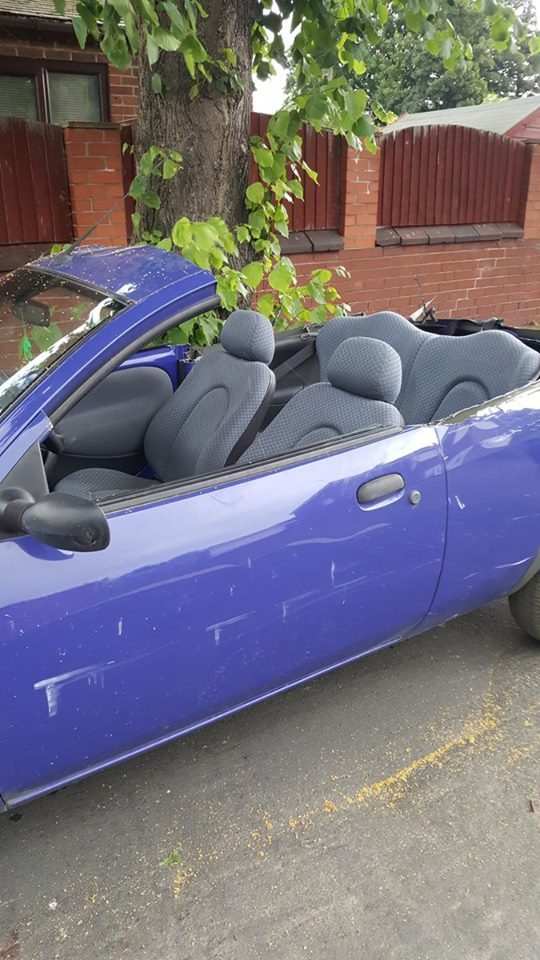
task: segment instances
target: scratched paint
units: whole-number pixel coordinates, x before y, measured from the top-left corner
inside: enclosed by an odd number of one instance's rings
[[[104,674],[116,665],[116,661],[109,661],[105,664],[95,664],[56,676],[37,681],[33,686],[36,691],[45,690],[49,718],[54,718],[58,713],[60,695],[63,688],[69,684],[82,680],[86,680],[89,686],[98,685],[103,689],[104,683]]]

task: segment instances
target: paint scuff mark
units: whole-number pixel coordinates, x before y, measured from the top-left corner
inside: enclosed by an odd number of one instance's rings
[[[94,685],[103,688],[104,684],[104,673],[116,666],[116,661],[109,661],[104,664],[95,664],[56,676],[37,681],[33,686],[35,691],[45,690],[49,719],[57,716],[60,693],[62,689],[69,684],[81,680],[86,680],[89,686]]]

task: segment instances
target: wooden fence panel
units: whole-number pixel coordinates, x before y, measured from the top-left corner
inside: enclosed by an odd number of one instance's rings
[[[69,190],[62,129],[56,126],[12,118],[0,119],[0,245],[66,242],[73,239]]]
[[[381,174],[379,198],[379,225],[398,227],[497,222],[514,222],[522,224],[524,195],[528,168],[528,149],[525,143],[490,132],[452,125],[444,126],[429,126],[405,128],[383,138],[381,148]]]
[[[293,202],[286,205],[289,213],[289,228],[291,232],[331,229],[339,231],[341,222],[342,152],[344,148],[342,139],[327,133],[317,133],[310,127],[302,128],[303,159],[313,168],[318,171],[318,185],[302,170],[301,179],[304,190],[304,201],[294,198]],[[265,138],[269,119],[269,115],[253,112],[251,116],[251,135]],[[129,149],[123,154],[124,188],[126,193],[135,174],[135,161]],[[122,143],[127,143],[130,148],[134,139],[134,125],[122,127],[121,136]],[[134,207],[133,201],[128,198],[126,206],[128,221],[128,234],[131,230],[130,217]],[[250,156],[250,183],[257,179],[257,167]]]
[[[343,144],[341,138],[328,133],[317,133],[310,127],[304,127],[302,131],[303,157],[307,164],[318,172],[318,184],[302,171],[301,178],[304,190],[304,201],[295,198],[289,206],[290,231],[306,231],[330,229],[340,230],[341,208],[342,154]],[[265,138],[269,117],[259,113],[252,113],[251,124],[251,134]],[[250,170],[250,181],[256,179],[257,173],[255,165],[251,159]]]

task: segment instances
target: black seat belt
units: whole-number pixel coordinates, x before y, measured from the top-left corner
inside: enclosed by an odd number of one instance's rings
[[[288,373],[293,371],[314,354],[315,350],[316,338],[314,337],[291,358],[282,362],[273,370],[277,383],[281,379]],[[305,378],[299,377],[303,380]]]

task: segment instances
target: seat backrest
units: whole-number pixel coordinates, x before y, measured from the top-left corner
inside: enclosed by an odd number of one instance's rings
[[[401,386],[401,364],[397,352],[385,342],[362,337],[345,340],[336,348],[327,368],[328,381],[311,385],[294,395],[277,416],[240,458],[241,463],[260,461],[331,439],[370,428],[402,426],[403,420],[394,404]]]
[[[342,316],[330,320],[319,331],[316,342],[316,350],[318,355],[321,380],[326,380],[328,367],[332,354],[340,343],[347,338],[362,336],[384,341],[390,345],[400,356],[402,371],[402,394],[414,361],[422,345],[431,335],[419,329],[399,314],[388,311],[382,311],[366,316]],[[396,404],[400,409],[400,396]]]
[[[415,359],[399,401],[399,407],[406,423],[428,423],[504,394],[525,384],[536,377],[540,371],[540,354],[528,347],[512,334],[501,330],[487,330],[470,336],[456,337],[431,334],[422,346]]]
[[[522,386],[540,374],[540,354],[528,347],[508,332],[491,330],[464,337],[454,337],[430,333],[414,326],[410,321],[396,313],[382,312],[367,316],[338,317],[330,320],[320,331],[316,340],[321,379],[327,379],[327,370],[333,351],[347,336],[378,338],[392,346],[400,354],[403,376],[401,390],[396,403],[406,423],[428,423]]]
[[[221,335],[221,347],[213,348],[203,355],[170,399],[158,412],[150,424],[145,437],[145,452],[147,460],[158,478],[165,481],[206,473],[232,463],[251,443],[259,428],[275,389],[275,376],[268,366],[274,355],[274,336],[271,324],[263,315],[247,310],[234,311],[225,323]]]

